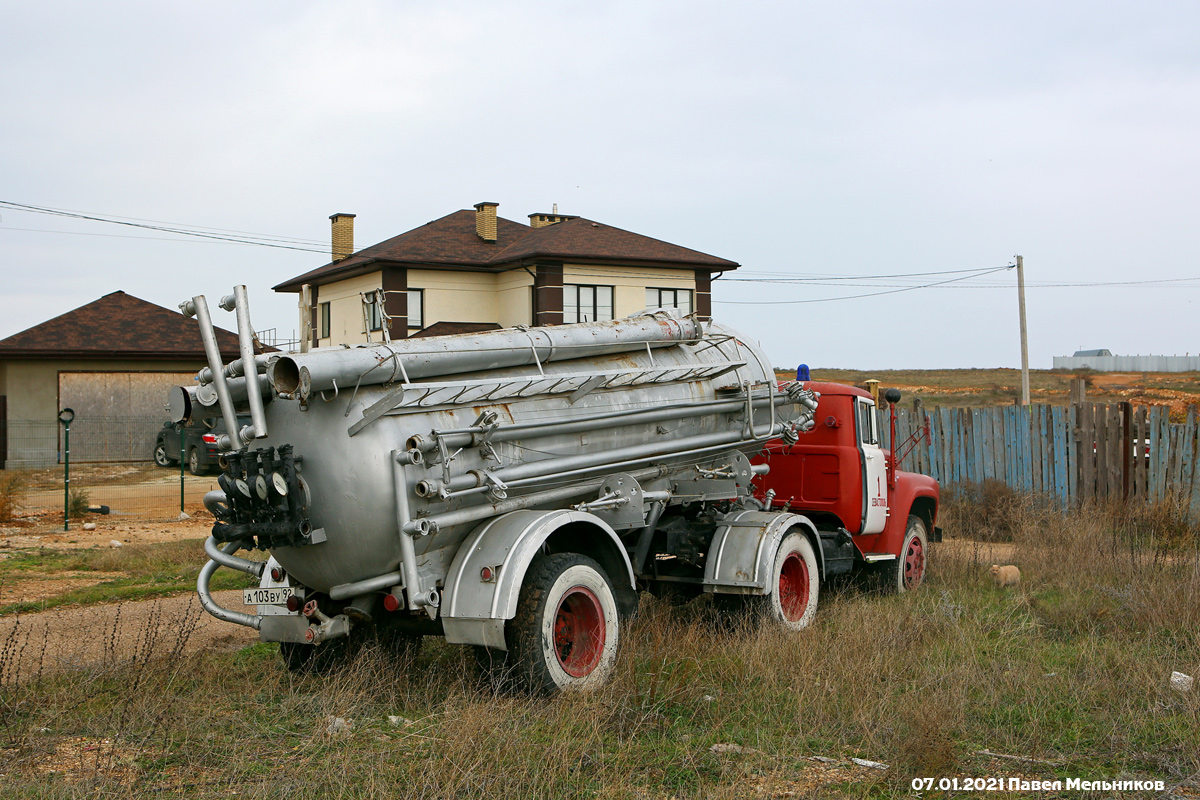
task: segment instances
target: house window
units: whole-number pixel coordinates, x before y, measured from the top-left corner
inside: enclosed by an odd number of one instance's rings
[[[331,334],[331,302],[324,302],[319,304],[319,338],[329,338]]]
[[[382,328],[381,305],[375,292],[371,292],[364,295],[364,304],[366,304],[367,311],[368,331],[380,331]]]
[[[563,323],[604,321],[613,319],[613,286],[599,286],[564,284],[563,289]]]
[[[646,290],[646,308],[677,308],[684,316],[692,313],[693,306],[692,299],[692,290],[686,289],[648,288]]]
[[[408,328],[424,328],[424,314],[423,293],[423,289],[411,289],[407,290]]]

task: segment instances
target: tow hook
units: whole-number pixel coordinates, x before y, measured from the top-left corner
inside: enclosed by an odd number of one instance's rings
[[[315,645],[329,639],[347,636],[350,630],[350,621],[346,615],[340,614],[332,618],[323,613],[317,606],[317,601],[314,599],[307,602],[302,611],[303,616],[316,621],[311,623],[305,631],[304,636],[306,642]]]

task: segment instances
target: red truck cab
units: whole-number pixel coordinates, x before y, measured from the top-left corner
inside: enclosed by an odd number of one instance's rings
[[[769,473],[756,479],[756,496],[771,507],[803,514],[815,523],[822,539],[822,577],[867,567],[882,573],[887,587],[903,592],[917,587],[925,575],[929,541],[940,541],[940,530],[935,526],[939,501],[939,483],[929,476],[896,470],[890,452],[882,448],[876,406],[871,394],[859,388],[834,383],[806,382],[804,388],[820,393],[815,426],[790,447],[781,440],[770,441],[755,462],[769,464]]]

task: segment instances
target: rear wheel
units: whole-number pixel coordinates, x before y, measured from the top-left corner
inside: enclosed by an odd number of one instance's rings
[[[907,523],[906,532],[901,549],[895,560],[883,562],[882,579],[884,591],[903,593],[917,589],[923,581],[927,570],[928,539],[925,521],[915,515],[909,515]]]
[[[520,592],[516,614],[506,627],[510,663],[516,677],[529,691],[549,695],[565,689],[589,688],[604,683],[614,667],[619,641],[619,619],[613,589],[602,567],[592,559],[578,554],[558,553],[538,557],[530,566]]]
[[[197,476],[203,475],[206,470],[200,463],[199,453],[197,448],[193,448],[189,451],[188,458],[188,465],[190,473]]]
[[[781,543],[773,563],[768,586],[773,590],[771,594],[761,599],[765,611],[772,620],[791,630],[799,630],[808,626],[816,613],[819,593],[819,574],[815,555],[811,543],[803,534],[794,532],[787,535]]]

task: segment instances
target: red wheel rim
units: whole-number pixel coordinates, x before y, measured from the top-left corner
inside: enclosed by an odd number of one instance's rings
[[[590,674],[600,662],[606,639],[606,630],[604,613],[597,595],[584,586],[574,586],[565,593],[558,607],[554,622],[554,647],[556,658],[565,672],[573,677],[582,678]]]
[[[789,622],[796,622],[802,619],[807,608],[810,590],[808,569],[805,561],[796,551],[788,554],[781,568],[778,591],[779,603],[784,619]]]
[[[904,571],[904,589],[912,589],[918,586],[922,580],[925,566],[925,561],[922,543],[919,537],[914,536],[910,541],[905,554]]]

